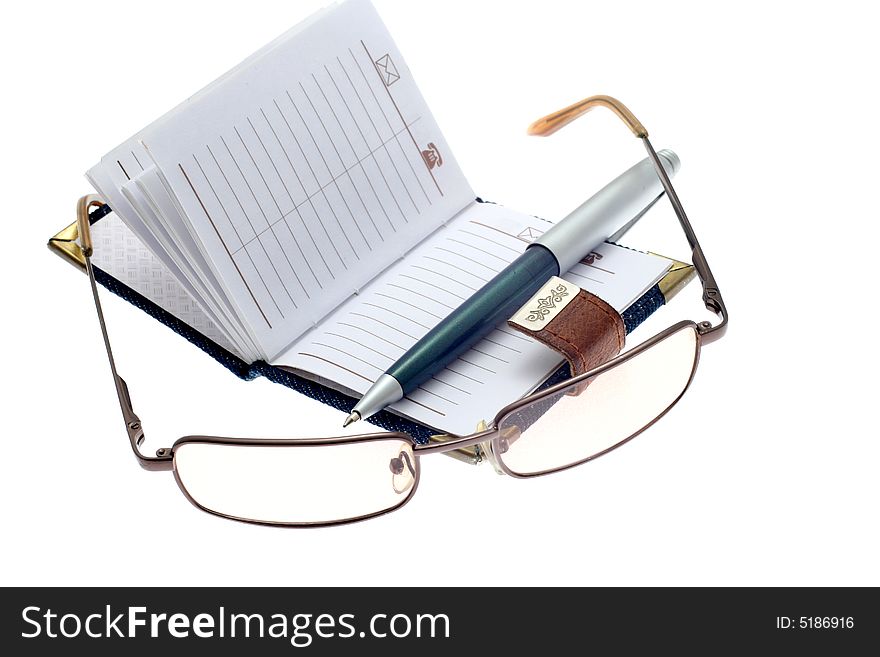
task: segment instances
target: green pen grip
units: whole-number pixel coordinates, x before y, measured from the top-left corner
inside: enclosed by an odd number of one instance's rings
[[[409,350],[387,371],[401,386],[405,394],[409,393],[468,350],[516,312],[551,276],[559,275],[559,264],[549,249],[539,244],[531,244],[526,251],[498,274],[430,331]]]

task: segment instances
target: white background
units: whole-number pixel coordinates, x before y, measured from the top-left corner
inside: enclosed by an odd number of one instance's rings
[[[665,419],[625,448],[581,468],[531,481],[518,481],[440,457],[425,458],[419,494],[401,511],[367,523],[321,530],[268,529],[224,521],[193,509],[168,474],[144,472],[135,464],[125,437],[85,277],[44,249],[47,237],[74,219],[74,201],[90,189],[81,174],[104,153],[318,7],[321,2],[152,2],[15,3],[5,8],[0,37],[3,84],[1,180],[6,207],[3,213],[2,526],[2,584],[223,585],[675,584],[880,585],[878,525],[877,336],[878,115],[876,22],[868,3],[750,2],[727,4],[688,2],[415,2],[375,1],[478,194],[526,212],[558,218],[644,154],[636,140],[607,112],[597,111],[549,139],[526,138],[530,121],[590,94],[609,93],[626,102],[650,130],[656,147],[674,147],[684,163],[676,184],[724,294],[732,316],[728,337],[705,348],[693,389]],[[189,432],[317,437],[336,434],[343,415],[265,381],[239,382],[205,355],[139,312],[104,294],[109,324],[120,365],[146,429],[149,452]],[[688,253],[665,204],[642,221],[629,243],[684,258]],[[654,331],[681,318],[706,319],[694,285],[650,323]]]

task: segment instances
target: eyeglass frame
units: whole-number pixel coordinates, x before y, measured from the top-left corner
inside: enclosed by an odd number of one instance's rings
[[[596,107],[606,107],[615,113],[644,144],[691,248],[693,265],[702,285],[702,297],[705,307],[720,317],[718,324],[682,320],[597,367],[510,403],[498,412],[490,426],[467,436],[448,435],[442,442],[418,443],[411,435],[400,432],[390,432],[308,439],[260,439],[193,435],[178,438],[170,448],[158,448],[154,457],[144,454],[139,450],[145,439],[142,423],[134,411],[127,384],[118,373],[110,342],[91,259],[93,248],[90,229],[90,209],[105,204],[96,194],[84,195],[77,203],[76,235],[68,239],[52,238],[50,245],[55,241],[69,243],[79,239],[81,255],[88,275],[102,334],[131,448],[140,466],[149,471],[173,471],[178,487],[194,506],[213,515],[252,524],[289,527],[314,527],[347,524],[373,518],[398,510],[410,501],[418,487],[421,471],[420,456],[434,454],[454,455],[468,448],[481,448],[498,471],[516,478],[525,479],[570,469],[599,457],[627,443],[660,420],[681,398],[690,386],[696,372],[702,346],[720,338],[726,333],[729,315],[706,258],[675,190],[649,139],[647,130],[621,102],[609,96],[600,95],[589,97],[536,121],[528,129],[530,135],[548,136]],[[291,447],[328,446],[379,441],[398,440],[411,444],[414,462],[410,466],[414,480],[400,504],[365,515],[337,520],[305,522],[269,521],[232,516],[206,507],[193,498],[182,482],[175,466],[174,453],[180,446],[193,443],[253,447]],[[504,418],[522,408],[587,382],[641,354],[676,333],[687,328],[694,330],[696,339],[694,363],[688,379],[680,394],[650,422],[612,446],[573,463],[533,473],[518,473],[508,467],[501,456],[515,437],[497,428]]]

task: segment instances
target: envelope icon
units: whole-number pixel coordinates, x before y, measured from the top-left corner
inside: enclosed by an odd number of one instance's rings
[[[391,59],[389,54],[386,54],[374,62],[376,67],[386,86],[389,86],[400,79],[400,76],[396,66]]]
[[[540,237],[544,232],[540,230],[532,227],[527,227],[517,236],[520,238],[531,242],[532,241]]]

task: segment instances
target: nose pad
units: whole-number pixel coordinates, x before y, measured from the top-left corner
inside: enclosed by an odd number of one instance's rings
[[[501,435],[498,441],[499,448],[502,455],[508,451],[511,444],[520,438],[521,434],[521,429],[516,425],[511,425],[501,429]]]
[[[404,494],[412,487],[415,481],[415,469],[409,454],[405,451],[401,451],[397,457],[391,459],[389,465],[392,475],[392,487],[396,494]]]

